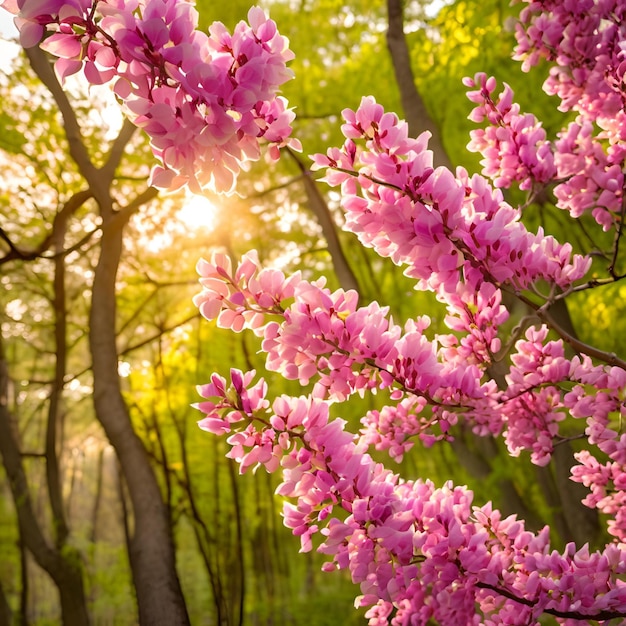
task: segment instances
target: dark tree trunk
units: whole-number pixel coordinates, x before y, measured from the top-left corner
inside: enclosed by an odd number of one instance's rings
[[[19,611],[15,617],[15,626],[28,626],[29,622],[28,617],[28,606],[29,584],[27,558],[27,551],[22,541],[19,545],[20,557],[20,577],[21,587],[20,592]]]
[[[97,416],[117,454],[132,505],[133,527],[130,542],[130,559],[137,596],[140,623],[144,626],[183,626],[190,623],[176,570],[174,546],[167,513],[156,477],[143,444],[133,428],[127,406],[122,396],[118,372],[118,356],[116,344],[116,275],[122,251],[123,225],[120,220],[112,219],[105,225],[101,241],[100,257],[94,275],[90,321],[90,346],[93,362],[94,386],[94,403]]]
[[[20,536],[20,540],[32,554],[39,566],[48,573],[59,590],[63,626],[88,626],[90,622],[86,601],[80,555],[66,544],[61,548],[50,546],[43,534],[33,508],[17,439],[13,431],[12,417],[8,407],[8,372],[0,344],[0,451],[16,509]]]
[[[3,588],[0,584],[0,626],[12,626],[12,612],[8,601]]]

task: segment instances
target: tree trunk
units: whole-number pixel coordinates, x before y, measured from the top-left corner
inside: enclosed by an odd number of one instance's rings
[[[11,626],[12,622],[12,612],[3,587],[0,584],[0,626]]]
[[[39,566],[49,574],[59,590],[63,626],[88,626],[90,622],[84,589],[81,562],[79,554],[69,546],[65,545],[61,548],[50,546],[43,534],[33,508],[17,439],[13,431],[12,418],[8,406],[7,390],[8,386],[8,373],[0,345],[0,451],[15,505],[19,527],[20,539],[32,554]]]
[[[144,626],[183,626],[190,623],[175,566],[175,551],[167,513],[156,477],[143,444],[133,428],[127,406],[122,396],[118,372],[118,356],[116,344],[116,277],[122,250],[123,224],[114,218],[104,226],[101,242],[100,256],[94,276],[89,336],[93,364],[94,386],[94,402],[96,414],[117,454],[131,501],[134,524],[130,541],[130,560],[137,597],[140,623]]]
[[[432,134],[428,145],[433,152],[434,166],[444,166],[449,169],[453,169],[437,126],[426,109],[424,102],[417,89],[411,65],[409,52],[404,31],[403,0],[387,0],[388,20],[388,28],[386,37],[387,45],[391,58],[397,85],[399,89],[404,116],[412,135],[418,135],[427,130]]]

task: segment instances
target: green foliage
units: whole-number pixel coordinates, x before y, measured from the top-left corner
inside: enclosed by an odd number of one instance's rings
[[[123,626],[132,623],[132,616],[135,610],[132,596],[129,598],[129,588],[131,588],[130,571],[126,551],[123,544],[112,545],[103,541],[99,541],[92,546],[91,559],[98,566],[93,568],[88,577],[89,585],[88,593],[92,599],[90,609],[96,622]]]
[[[23,152],[24,142],[24,138],[18,130],[17,131],[15,120],[10,117],[5,111],[0,111],[0,125],[3,130],[2,134],[0,137],[0,149],[9,154],[19,154]]]
[[[615,354],[623,354],[626,349],[626,286],[622,283],[614,283],[597,289],[581,292],[573,295],[570,309],[576,324],[576,329],[581,339],[587,344],[596,346],[600,349]]]

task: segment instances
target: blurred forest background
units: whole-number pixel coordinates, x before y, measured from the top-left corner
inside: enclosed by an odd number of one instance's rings
[[[241,477],[225,455],[224,442],[197,429],[196,386],[233,367],[264,370],[255,337],[222,332],[199,317],[190,299],[198,290],[195,263],[218,248],[236,257],[255,247],[263,261],[287,272],[300,268],[307,277],[327,276],[331,287],[357,288],[364,303],[380,297],[398,321],[420,314],[432,315],[435,332],[442,313],[431,295],[418,293],[396,267],[380,259],[342,232],[337,195],[313,180],[307,155],[339,144],[340,111],[369,95],[408,120],[413,135],[430,128],[437,161],[480,170],[476,157],[464,151],[471,125],[461,77],[483,70],[511,84],[523,109],[535,113],[552,134],[564,121],[542,89],[545,67],[525,76],[510,58],[514,42],[512,22],[520,7],[505,0],[408,1],[403,8],[398,0],[267,0],[261,3],[292,43],[295,78],[283,90],[297,114],[295,133],[305,146],[302,154],[286,153],[278,164],[256,163],[240,178],[237,196],[195,199],[184,194],[162,195],[146,185],[152,159],[145,137],[124,123],[109,92],[70,80],[63,93],[43,52],[17,53],[18,44],[2,43],[4,68],[0,77],[0,284],[0,456],[0,626],[59,624],[131,625],[138,622],[143,594],[150,582],[141,571],[179,581],[192,625],[363,625],[363,613],[352,608],[356,590],[342,574],[322,574],[318,554],[298,554],[299,542],[281,524],[279,499],[272,496],[278,480],[262,471]],[[398,470],[405,476],[470,484],[479,503],[491,499],[507,513],[520,513],[534,529],[550,522],[556,542],[598,540],[597,519],[578,504],[581,495],[567,479],[572,451],[561,445],[551,466],[542,469],[510,459],[497,441],[477,440],[458,426],[454,443],[414,449]],[[585,292],[570,307],[571,322],[582,339],[602,346],[608,324],[624,324],[622,287],[615,285],[601,293]],[[602,246],[564,220],[547,200],[526,210],[526,221],[571,242],[578,253]],[[231,28],[248,13],[248,1],[198,2],[202,28],[219,19]],[[370,397],[341,414],[358,428],[358,421],[374,400]],[[266,377],[273,393],[298,392],[296,386],[271,373]]]

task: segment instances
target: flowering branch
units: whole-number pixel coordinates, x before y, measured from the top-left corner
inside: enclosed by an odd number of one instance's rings
[[[372,625],[396,609],[396,618],[414,616],[437,619],[442,624],[465,623],[465,611],[474,611],[475,603],[492,623],[523,623],[543,612],[568,619],[605,619],[624,617],[622,597],[626,591],[615,576],[624,571],[624,553],[612,545],[603,553],[590,553],[586,546],[578,551],[569,543],[563,555],[549,549],[547,527],[534,536],[514,516],[504,519],[489,506],[471,508],[471,491],[449,485],[437,490],[431,483],[404,481],[372,460],[361,442],[345,430],[344,420],[329,418],[327,403],[315,398],[279,396],[271,405],[266,399],[267,387],[262,379],[253,384],[254,374],[231,370],[231,385],[221,376],[213,375],[211,383],[198,389],[205,400],[196,406],[207,415],[199,426],[215,434],[228,434],[229,455],[239,463],[242,472],[261,464],[269,471],[282,471],[283,481],[276,492],[289,499],[284,508],[285,523],[300,538],[303,552],[312,549],[312,537],[320,532],[325,538],[318,550],[332,558],[323,569],[348,569],[354,582],[360,584],[363,595],[358,600],[359,605],[371,607],[368,612]],[[599,562],[605,563],[613,574],[595,579]],[[590,605],[583,597],[594,602],[588,613],[577,607]]]
[[[475,107],[469,118],[486,127],[473,130],[469,148],[482,154],[483,175],[434,166],[427,132],[410,138],[407,125],[368,96],[355,111],[344,110],[344,144],[312,157],[314,169],[324,170],[327,184],[340,188],[346,228],[380,255],[401,266],[418,290],[429,291],[446,307],[445,333],[432,333],[427,315],[397,325],[377,301],[361,306],[355,290],[328,290],[323,279],[312,281],[263,267],[253,251],[236,265],[220,253],[198,264],[202,291],[193,299],[204,317],[233,332],[249,329],[261,340],[267,369],[313,388],[310,396],[267,398],[267,385],[252,372],[230,371],[230,381],[216,374],[200,389],[201,429],[228,437],[229,455],[243,471],[261,466],[283,474],[278,494],[285,498],[284,522],[301,540],[302,550],[312,550],[314,537],[324,537],[317,550],[329,557],[324,570],[347,569],[362,591],[356,605],[366,607],[371,626],[436,621],[442,624],[535,624],[543,612],[566,622],[626,618],[626,437],[620,425],[626,414],[626,360],[578,341],[556,323],[549,308],[571,293],[623,278],[617,269],[625,213],[626,127],[625,89],[626,5],[620,0],[531,0],[521,13],[516,54],[526,70],[543,56],[555,64],[543,88],[560,99],[560,108],[577,116],[552,140],[534,115],[522,113],[506,83],[498,96],[496,79],[481,73],[464,80]],[[290,77],[288,44],[260,9],[252,9],[231,35],[218,23],[206,35],[195,30],[197,16],[189,4],[176,0],[81,0],[74,2],[22,0],[18,20],[24,45],[41,45],[60,58],[55,65],[61,79],[81,69],[91,83],[110,81],[134,123],[148,133],[160,165],[153,172],[153,183],[167,188],[188,185],[196,191],[210,184],[229,192],[243,163],[260,156],[260,141],[268,141],[273,159],[281,146],[300,147],[290,136],[292,115],[276,91]],[[472,506],[472,491],[448,483],[438,489],[429,481],[406,481],[371,458],[369,449],[385,450],[397,461],[418,441],[426,446],[449,439],[451,426],[462,420],[479,436],[502,436],[512,457],[528,452],[534,465],[547,465],[556,446],[568,439],[559,431],[564,420],[579,425],[588,445],[576,454],[571,478],[590,489],[584,504],[605,514],[612,541],[599,552],[568,544],[561,554],[550,547],[548,528],[532,534],[514,515],[504,519],[491,505]],[[530,195],[554,193],[556,206],[575,219],[589,212],[602,230],[615,230],[607,278],[585,278],[593,261],[542,231],[530,232],[522,221],[523,209],[506,203],[501,189],[516,185]],[[389,404],[364,416],[359,434],[347,432],[344,420],[330,418],[329,404],[381,391]],[[511,315],[501,296],[511,292],[534,312],[538,323],[503,339],[503,327]],[[499,387],[492,374],[494,364],[505,370]],[[564,342],[579,354],[566,357]]]
[[[565,619],[602,621],[620,618],[626,618],[626,613],[622,613],[610,611],[599,612],[592,614],[587,614],[576,611],[561,611],[556,609],[544,608],[542,612]],[[495,587],[486,583],[478,583],[475,585],[479,588],[491,590],[505,597],[521,604],[532,608],[536,606],[537,602],[525,598],[521,598],[516,596],[507,590]]]
[[[405,124],[367,97],[357,111],[344,110],[344,145],[312,158],[328,185],[340,187],[347,228],[381,255],[404,267],[418,289],[432,291],[447,308],[448,334],[425,337],[430,320],[423,316],[400,328],[387,319],[388,310],[375,302],[359,308],[356,293],[326,290],[323,281],[311,283],[292,276],[286,293],[276,293],[279,275],[259,266],[257,256],[246,255],[234,273],[225,259],[199,265],[204,290],[195,300],[208,318],[239,331],[249,326],[261,339],[267,368],[304,384],[314,382],[312,397],[304,402],[317,418],[326,401],[344,402],[353,394],[383,389],[389,392],[390,404],[363,417],[361,434],[348,436],[341,420],[334,420],[337,449],[302,418],[301,448],[289,442],[281,421],[264,420],[273,428],[229,437],[231,444],[251,446],[228,454],[242,461],[242,470],[260,462],[272,472],[282,466],[287,484],[278,493],[297,502],[285,506],[285,523],[302,537],[302,549],[312,549],[312,537],[320,532],[327,538],[317,549],[333,558],[323,569],[348,568],[363,592],[357,604],[368,607],[369,624],[434,619],[443,624],[470,623],[478,613],[489,623],[531,623],[544,612],[568,621],[626,617],[626,594],[623,546],[626,539],[626,482],[626,437],[613,427],[614,415],[625,416],[626,361],[578,341],[553,321],[549,307],[576,289],[592,262],[540,230],[531,234],[521,222],[521,210],[508,206],[498,188],[516,183],[532,192],[557,180],[556,195],[576,178],[564,171],[566,142],[550,143],[534,116],[521,115],[508,86],[497,100],[492,97],[496,82],[480,74],[465,83],[478,89],[469,96],[478,106],[472,118],[493,125],[473,135],[474,147],[485,154],[485,177],[433,166],[426,133],[410,139]],[[471,491],[446,485],[440,492],[430,483],[405,481],[374,463],[366,452],[370,445],[398,460],[419,440],[425,445],[449,438],[449,427],[462,419],[481,436],[502,436],[513,457],[529,450],[532,463],[547,465],[556,446],[566,439],[558,429],[564,419],[584,420],[584,438],[611,461],[602,465],[590,451],[577,452],[571,478],[591,488],[584,503],[609,515],[608,529],[616,541],[596,554],[569,544],[563,554],[550,550],[546,530],[534,536],[515,517],[504,520],[490,506],[470,509]],[[499,332],[510,313],[502,303],[502,291],[514,294],[546,325],[530,327],[502,350]],[[604,195],[601,209],[591,211],[603,228],[612,227],[615,214]],[[494,361],[510,364],[501,390],[489,376]],[[210,430],[224,428],[211,403],[200,408],[211,416]],[[342,462],[355,459],[369,478],[358,478]],[[602,182],[610,168],[594,148]],[[286,303],[279,308],[259,310],[260,301]],[[565,357],[564,342],[569,343],[581,356]],[[574,216],[587,209],[562,203]],[[548,328],[555,329],[561,340],[548,340]],[[348,512],[333,518],[334,509]],[[311,453],[319,461],[308,465]]]
[[[43,4],[32,0],[23,0],[15,11],[22,44],[28,48],[38,44],[57,58],[55,69],[61,81],[80,70],[91,84],[110,84],[132,122],[148,134],[154,154],[162,164],[152,169],[151,183],[160,188],[174,189],[187,184],[194,192],[210,186],[220,191],[231,191],[242,163],[260,158],[260,140],[270,145],[269,155],[276,160],[281,145],[300,150],[299,141],[289,138],[294,115],[277,94],[279,87],[293,76],[286,64],[293,56],[286,39],[277,32],[276,25],[258,8],[250,9],[248,16],[250,26],[240,21],[231,36],[222,24],[215,23],[208,34],[197,30],[197,13],[190,3],[178,0],[81,0],[71,3],[60,0],[49,0]]]

